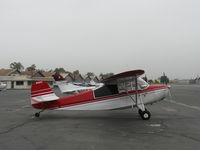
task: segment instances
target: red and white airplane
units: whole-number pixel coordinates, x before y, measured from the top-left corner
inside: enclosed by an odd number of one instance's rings
[[[46,82],[42,81],[35,82],[32,86],[31,91],[31,102],[33,107],[42,111],[35,113],[35,117],[39,117],[41,112],[45,110],[113,110],[127,108],[136,107],[138,108],[138,112],[143,120],[147,120],[151,118],[151,114],[145,107],[146,104],[151,104],[158,101],[165,99],[169,92],[169,87],[165,85],[150,85],[141,78],[139,77],[145,72],[142,70],[133,70],[114,75],[108,78],[103,80],[104,85],[98,89],[94,89],[80,93],[75,95],[64,97],[58,98]]]

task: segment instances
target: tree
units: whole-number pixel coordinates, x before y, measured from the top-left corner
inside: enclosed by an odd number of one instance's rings
[[[160,79],[160,82],[163,84],[168,84],[169,83],[169,79],[165,74],[164,72]]]
[[[62,68],[57,68],[53,71],[57,73],[66,72],[64,68],[60,67]]]
[[[94,73],[90,72],[89,73],[88,71],[87,76],[94,76]]]
[[[108,73],[104,74],[102,73],[99,75],[101,79],[105,79],[114,75],[114,73]]]
[[[47,72],[43,69],[37,69],[37,72]]]
[[[33,64],[25,69],[28,71],[35,71],[36,70],[36,66],[37,65]]]
[[[158,80],[154,80],[155,85],[156,84],[159,84],[159,81]]]
[[[21,71],[25,68],[24,67],[20,62],[14,62],[10,64],[10,68],[13,69],[15,69]]]
[[[80,74],[79,70],[75,70],[74,72],[73,70],[73,74],[79,75]]]

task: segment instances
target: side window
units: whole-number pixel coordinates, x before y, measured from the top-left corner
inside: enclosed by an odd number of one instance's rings
[[[118,89],[119,93],[121,93],[126,92],[126,88],[125,83],[118,83]]]
[[[94,91],[95,97],[100,97],[113,95],[118,94],[118,90],[117,85],[113,85],[115,84],[111,85],[106,85],[98,89],[97,89]]]
[[[122,82],[118,83],[118,89],[119,93],[127,92],[128,91],[132,91],[136,90],[136,85],[135,81],[130,81],[128,82]]]

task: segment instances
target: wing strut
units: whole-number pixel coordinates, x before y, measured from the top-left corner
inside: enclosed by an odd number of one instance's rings
[[[136,106],[138,106],[138,83],[137,76],[135,76],[135,80],[136,86],[135,85],[136,89],[136,96],[135,94],[136,100]]]
[[[136,97],[136,105],[138,108],[139,109],[143,111],[145,111],[145,107],[142,99],[140,95],[139,96],[138,94],[138,76],[135,76],[136,90],[135,99]],[[138,100],[138,95],[139,97],[139,98]]]

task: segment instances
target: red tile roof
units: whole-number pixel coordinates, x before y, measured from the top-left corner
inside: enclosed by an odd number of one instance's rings
[[[45,77],[50,77],[54,74],[53,73],[47,72],[42,72],[42,73],[38,71],[23,71],[18,73],[22,74],[20,75],[25,75],[32,76],[36,74],[37,73],[39,73]],[[0,76],[8,76],[12,73],[16,71],[17,70],[11,69],[0,69]]]
[[[10,69],[0,69],[0,76],[8,76],[13,72],[16,70]]]
[[[20,73],[22,74],[20,75],[27,75],[32,76],[38,72],[34,71],[24,71]]]
[[[53,73],[47,72],[42,72],[42,74],[46,77],[52,77]]]
[[[79,77],[83,79],[82,75],[80,74],[71,74],[73,78],[74,79],[80,78]]]

